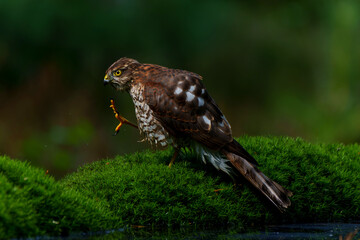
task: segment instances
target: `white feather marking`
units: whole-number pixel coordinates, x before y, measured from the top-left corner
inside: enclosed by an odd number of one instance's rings
[[[154,125],[149,126],[149,130],[152,131],[156,129],[157,125],[153,124]]]
[[[204,105],[204,99],[200,97],[198,97],[198,106],[200,107]]]
[[[218,123],[220,127],[224,127],[224,121],[223,121],[219,123]]]
[[[191,85],[193,86],[190,86],[189,90],[190,92],[194,92],[195,88],[196,90],[196,85]]]
[[[201,117],[204,119],[203,120],[207,125],[211,125],[211,122],[209,118],[205,115]]]
[[[227,122],[228,124],[228,122],[225,116],[223,115],[220,117]]]
[[[177,96],[178,95],[183,91],[180,87],[177,87],[174,92]]]
[[[203,88],[201,92],[201,94],[204,94],[205,93],[205,89]]]
[[[225,158],[219,152],[213,151],[197,143],[194,143],[194,148],[197,155],[201,157],[202,160],[205,164],[207,161],[209,162],[218,170],[220,170],[231,176],[231,168],[227,163],[229,160]]]
[[[190,102],[191,101],[195,98],[195,95],[189,92],[186,92],[186,101]]]

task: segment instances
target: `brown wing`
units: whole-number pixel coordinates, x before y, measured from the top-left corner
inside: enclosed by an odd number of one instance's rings
[[[145,100],[154,113],[155,117],[170,134],[176,137],[189,137],[201,143],[211,149],[218,150],[233,140],[230,126],[226,119],[223,115],[214,101],[207,92],[201,81],[201,76],[186,71],[174,70],[168,70],[166,72],[162,71],[162,74],[155,76],[156,80],[145,82]]]
[[[175,137],[189,138],[193,139],[211,149],[216,150],[223,149],[238,154],[254,164],[258,164],[254,158],[237,142],[233,139],[230,125],[211,96],[208,93],[201,80],[201,76],[187,71],[170,69],[156,66],[163,69],[156,74],[147,75],[146,79],[143,83],[145,86],[144,96],[147,103],[154,113],[155,117],[170,134]]]

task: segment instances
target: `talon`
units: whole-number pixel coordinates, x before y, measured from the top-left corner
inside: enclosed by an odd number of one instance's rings
[[[113,109],[114,115],[115,113],[115,118],[119,120],[120,122],[115,129],[115,133],[114,136],[116,136],[120,129],[123,124],[127,124],[135,128],[138,128],[137,125],[134,124],[129,121],[125,118],[120,115],[115,106],[114,101],[113,99],[110,99],[110,103],[111,103],[109,107],[112,109]]]

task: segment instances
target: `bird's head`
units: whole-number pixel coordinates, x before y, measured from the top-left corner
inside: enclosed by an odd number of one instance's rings
[[[111,84],[115,89],[120,90],[129,90],[132,79],[132,74],[134,67],[138,65],[140,63],[139,62],[133,59],[127,58],[121,58],[115,62],[110,66],[106,72],[104,79],[104,85]]]

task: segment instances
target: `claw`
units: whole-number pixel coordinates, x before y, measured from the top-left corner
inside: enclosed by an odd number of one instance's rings
[[[127,124],[135,128],[138,128],[138,126],[132,123],[122,116],[120,115],[115,106],[114,101],[113,99],[110,99],[110,108],[113,109],[114,115],[115,113],[115,118],[119,120],[120,122],[115,129],[115,131],[114,135],[115,137],[118,133],[120,129],[123,124]]]

